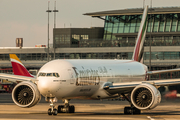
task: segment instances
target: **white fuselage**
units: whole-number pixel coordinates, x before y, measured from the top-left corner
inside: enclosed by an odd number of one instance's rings
[[[102,99],[106,98],[111,97],[103,88],[105,84],[109,84],[126,82],[137,81],[142,81],[146,80],[146,76],[147,68],[146,66],[138,62],[130,60],[54,60],[45,64],[39,71],[37,78],[39,80],[37,84],[38,84],[38,88],[41,94],[46,97],[55,97],[59,99],[97,99],[101,98]],[[57,74],[57,72],[59,76],[50,76],[45,75],[43,76],[39,76],[40,73],[46,74],[49,73]]]

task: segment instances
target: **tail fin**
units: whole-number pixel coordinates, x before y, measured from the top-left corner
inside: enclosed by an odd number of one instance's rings
[[[136,41],[136,45],[135,46],[133,55],[132,59],[135,61],[141,62],[141,61],[143,57],[143,47],[146,34],[147,25],[148,13],[148,6],[146,6],[143,13],[141,24],[139,30],[138,36]]]
[[[28,71],[26,68],[19,59],[16,55],[17,54],[9,54],[12,66],[13,67],[13,71],[14,75],[18,75],[22,76],[33,77]]]

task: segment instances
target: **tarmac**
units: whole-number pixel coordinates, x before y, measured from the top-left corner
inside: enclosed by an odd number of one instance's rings
[[[46,103],[43,97],[39,104],[35,105],[34,107],[28,108],[23,108],[19,107],[13,103],[11,96],[11,94],[7,93],[0,93],[0,120],[53,120],[131,120],[135,119],[140,120],[179,120],[180,118],[180,99],[170,99],[168,100],[162,99],[162,102],[155,109],[143,111],[141,115],[124,115],[123,111],[125,106],[129,106],[129,104],[127,101],[111,100],[72,100],[71,99],[70,104],[75,106],[75,113],[58,113],[58,115],[54,116],[55,115],[48,116],[47,111],[49,107],[49,103]],[[58,106],[60,104],[64,104],[60,101],[54,105]]]

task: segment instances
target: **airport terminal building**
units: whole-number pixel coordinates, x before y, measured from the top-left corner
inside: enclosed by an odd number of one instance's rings
[[[83,14],[100,19],[104,22],[104,27],[82,28],[57,28],[53,29],[53,47],[49,49],[50,56],[49,60],[58,59],[131,59],[140,25],[143,9],[141,8],[137,8],[133,9],[129,9],[108,11],[89,13]],[[148,15],[148,25],[146,38],[145,42],[144,53],[144,64],[149,65],[149,53],[150,37],[151,39],[151,52],[151,70],[162,69],[170,69],[180,67],[180,7],[167,7],[165,8],[153,8],[149,10]],[[10,72],[11,64],[9,60],[9,54],[13,53],[17,55],[23,63],[28,69],[38,69],[47,62],[47,47],[20,47],[8,48],[5,46],[2,48],[0,48],[0,72]],[[156,79],[173,78],[180,77],[180,72],[175,72],[171,73],[165,73],[160,75],[156,75],[151,78]]]

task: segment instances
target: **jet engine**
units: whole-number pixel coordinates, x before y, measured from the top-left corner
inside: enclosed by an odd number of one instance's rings
[[[16,85],[13,90],[12,93],[12,98],[15,104],[21,107],[31,107],[37,104],[41,99],[41,95],[37,87],[34,83],[30,82],[29,82],[25,81],[27,82],[22,82]]]
[[[160,103],[161,99],[161,95],[157,88],[154,86],[150,84],[144,83],[143,84],[136,86],[133,90],[131,94],[131,101],[134,106],[135,107],[141,110],[147,110],[147,109],[149,110],[154,108]]]

